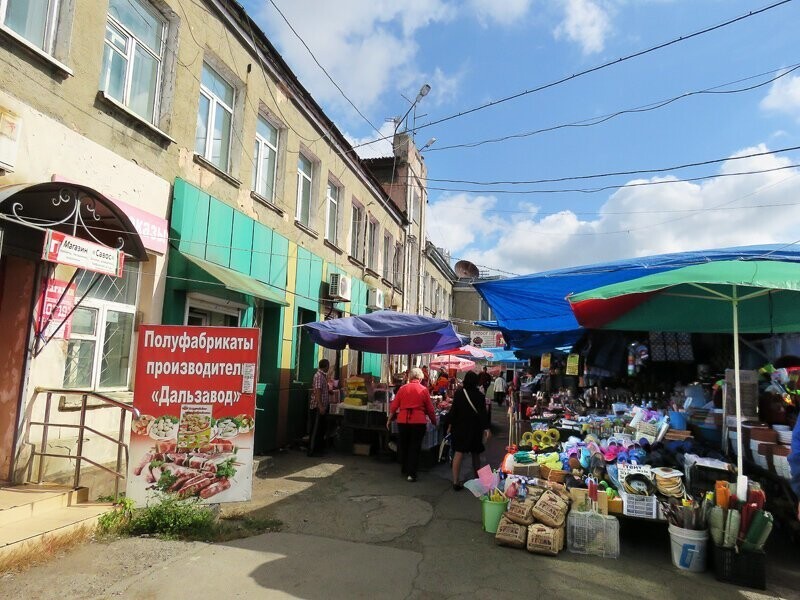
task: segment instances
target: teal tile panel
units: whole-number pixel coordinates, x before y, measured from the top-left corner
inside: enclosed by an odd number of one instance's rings
[[[234,209],[213,197],[210,201],[207,243],[205,259],[209,261],[225,267],[230,267],[232,234]]]
[[[250,271],[252,277],[264,283],[271,283],[270,269],[273,237],[273,231],[260,223],[255,222],[254,225]],[[284,286],[281,286],[280,290],[275,290],[282,292]]]
[[[178,239],[178,247],[180,251],[201,258],[205,258],[206,239],[208,228],[209,206],[210,199],[209,195],[181,179],[176,179],[173,194],[173,203],[170,226],[171,230],[170,237]]]
[[[233,211],[233,231],[231,247],[230,268],[241,273],[251,275],[251,256],[253,252],[254,220],[238,211]]]

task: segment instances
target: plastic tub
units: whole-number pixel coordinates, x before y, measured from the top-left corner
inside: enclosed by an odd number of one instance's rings
[[[507,501],[492,501],[487,498],[482,498],[482,522],[484,531],[491,533],[496,533],[500,521],[507,508]]]
[[[671,539],[672,560],[674,565],[679,568],[693,572],[703,572],[706,568],[708,536],[708,530],[697,531],[677,527],[673,525],[669,525],[669,531]]]
[[[674,411],[670,411],[669,416],[670,428],[678,430],[687,430],[687,418],[686,413]]]

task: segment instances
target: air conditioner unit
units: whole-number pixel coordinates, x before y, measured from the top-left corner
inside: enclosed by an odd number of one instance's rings
[[[383,290],[376,288],[371,288],[368,290],[367,303],[367,307],[372,310],[382,310],[384,307],[384,294]]]
[[[329,294],[330,298],[338,300],[347,301],[351,301],[351,295],[352,283],[350,278],[344,275],[337,273],[332,273],[329,277]]]

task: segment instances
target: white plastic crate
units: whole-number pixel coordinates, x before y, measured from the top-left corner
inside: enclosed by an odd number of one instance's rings
[[[623,501],[623,514],[627,516],[635,517],[654,520],[664,520],[658,501],[656,496],[644,496],[629,494],[623,491],[619,491],[620,495]]]
[[[619,522],[614,516],[604,516],[598,513],[590,511],[585,512],[573,510],[568,514],[567,525],[567,534],[568,548],[569,552],[612,558],[617,558],[620,552],[619,533]]]

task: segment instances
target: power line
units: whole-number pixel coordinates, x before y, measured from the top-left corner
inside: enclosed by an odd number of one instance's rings
[[[709,180],[714,179],[759,174],[773,172],[800,167],[800,163],[771,168],[730,173],[722,173],[689,178],[654,181],[637,182],[622,184],[609,185],[593,188],[549,189],[537,190],[469,189],[428,187],[429,190],[435,190],[449,192],[484,194],[521,195],[550,194],[575,193],[592,194],[610,190],[615,190],[638,187],[656,186]]]
[[[652,102],[632,108],[624,109],[604,115],[519,133],[471,142],[426,148],[425,153],[464,148],[473,148],[515,139],[520,139],[558,130],[570,128],[586,128],[602,124],[622,115],[648,112],[662,108],[683,99],[698,95],[717,95],[741,93],[759,88],[774,82],[781,78],[786,76],[800,68],[800,63],[783,67],[709,88],[689,92],[670,98]],[[750,86],[733,90],[719,90],[725,87],[767,75],[779,71],[778,75],[760,83]]]
[[[414,127],[412,131],[416,132],[425,128],[462,117],[528,95],[545,90],[621,63],[694,38],[706,34],[760,14],[788,3],[793,0],[781,0],[762,8],[747,13],[720,23],[668,41],[599,65],[584,70],[579,72],[536,87],[513,94],[494,101],[490,101],[464,111],[437,119]],[[353,146],[354,149],[389,137],[385,136],[377,140],[374,140]]]
[[[585,180],[617,176],[624,176],[660,173],[713,164],[777,154],[793,151],[800,150],[800,145],[767,151],[686,163],[665,167],[610,172],[595,174],[533,180],[511,180],[483,181],[427,178],[427,181],[432,181],[444,183],[455,183],[486,186],[493,185],[530,185],[546,183],[555,183],[567,181]]]
[[[307,50],[309,54],[328,79],[336,88],[342,96],[350,105],[364,120],[368,124],[380,135],[382,135],[380,130],[364,115],[345,93],[339,85],[320,62],[305,41],[291,24],[285,15],[276,4],[273,0],[269,0],[271,4],[282,18],[291,31]]]

